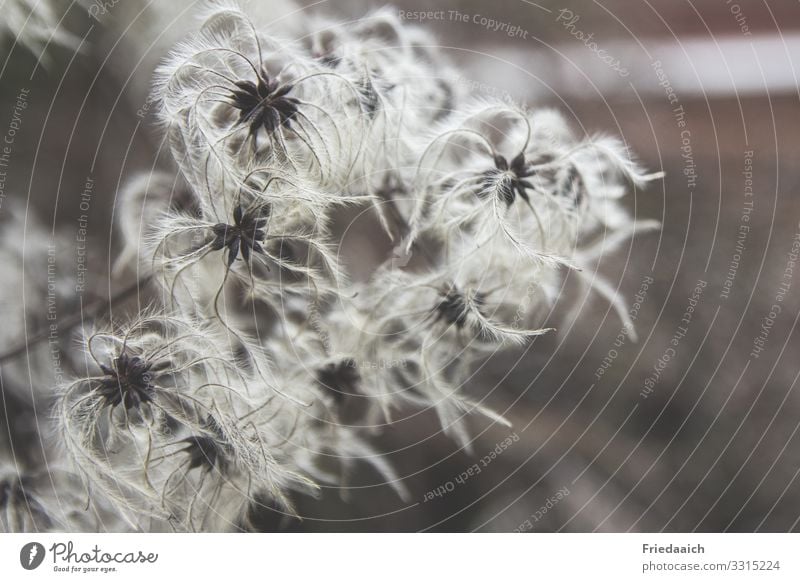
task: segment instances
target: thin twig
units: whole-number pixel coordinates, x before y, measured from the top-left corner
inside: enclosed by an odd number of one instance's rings
[[[107,300],[95,302],[89,305],[81,312],[76,313],[63,319],[59,323],[59,327],[64,330],[68,330],[88,320],[95,318],[99,313],[107,312],[113,303],[125,300],[151,280],[152,275],[146,275],[120,291]],[[15,358],[28,351],[32,346],[48,338],[50,334],[50,329],[46,328],[33,335],[25,342],[0,355],[0,364]]]

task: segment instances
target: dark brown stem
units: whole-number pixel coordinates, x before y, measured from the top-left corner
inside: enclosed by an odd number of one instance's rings
[[[396,201],[392,195],[396,193],[404,193],[405,191],[399,187],[392,187],[388,182],[385,186],[386,190],[386,195],[381,199],[385,204],[391,218],[393,220],[398,231],[398,237],[401,243],[410,231],[410,227],[397,206]],[[434,265],[436,262],[429,249],[425,248],[424,246],[415,244],[414,248],[421,251],[424,257],[430,265]]]
[[[152,279],[151,275],[147,275],[112,295],[108,300],[92,302],[82,311],[62,319],[59,323],[59,329],[68,330],[88,320],[95,318],[98,314],[107,312],[113,304],[127,299],[144,286]],[[4,363],[28,352],[31,347],[49,337],[50,329],[46,328],[41,331],[29,337],[27,341],[11,349],[0,355],[0,363]]]

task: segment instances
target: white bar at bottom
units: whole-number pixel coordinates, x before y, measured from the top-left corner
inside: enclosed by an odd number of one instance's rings
[[[735,580],[800,581],[800,536],[789,534],[346,534],[0,534],[0,572],[3,580],[84,580],[135,581],[176,580],[180,582],[212,581],[216,582],[286,580],[332,582],[385,581],[420,582],[434,580],[476,581],[557,580]],[[29,566],[40,563],[35,569],[25,569],[23,561]],[[41,560],[39,547],[45,550]]]

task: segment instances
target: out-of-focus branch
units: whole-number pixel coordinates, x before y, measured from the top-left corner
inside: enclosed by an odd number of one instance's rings
[[[152,275],[146,275],[114,294],[107,300],[97,301],[88,305],[83,311],[62,319],[59,324],[60,328],[68,330],[88,320],[93,319],[102,313],[106,313],[113,304],[127,299],[144,286],[151,280]],[[14,347],[0,355],[0,364],[11,360],[27,352],[31,347],[47,338],[50,332],[46,328],[41,331],[28,337],[27,341]]]

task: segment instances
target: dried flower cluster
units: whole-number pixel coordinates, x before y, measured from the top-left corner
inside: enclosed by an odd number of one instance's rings
[[[246,526],[248,512],[260,505],[292,513],[295,493],[314,493],[323,485],[343,486],[354,462],[371,462],[404,498],[405,487],[369,441],[373,433],[408,408],[436,410],[444,431],[469,449],[468,415],[478,413],[505,424],[480,395],[467,395],[462,388],[480,359],[545,333],[544,320],[564,278],[646,224],[633,222],[618,201],[630,184],[641,185],[655,176],[644,174],[615,139],[576,139],[558,114],[466,96],[425,32],[402,24],[388,9],[344,26],[311,18],[300,41],[266,35],[235,3],[217,2],[206,6],[199,30],[180,43],[157,70],[153,95],[158,104],[160,127],[179,172],[134,177],[122,193],[118,214],[124,245],[116,270],[135,269],[157,282],[160,302],[123,325],[102,328],[85,338],[85,374],[63,384],[54,414],[58,436],[98,515],[120,515],[119,530],[223,530]],[[392,250],[364,279],[354,277],[349,266],[365,259],[343,253],[337,219],[360,213],[375,222],[371,236],[391,241]],[[585,281],[614,302],[614,291],[594,277]],[[17,490],[3,484],[3,501]]]

